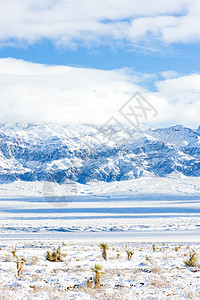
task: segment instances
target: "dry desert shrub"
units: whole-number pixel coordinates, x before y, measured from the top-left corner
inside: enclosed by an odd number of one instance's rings
[[[193,251],[190,252],[189,259],[185,261],[185,265],[191,267],[197,267],[198,258],[196,253],[197,252],[193,250]]]
[[[61,247],[58,247],[56,251],[55,246],[52,253],[51,254],[48,250],[46,256],[46,260],[54,262],[62,261]]]
[[[151,272],[154,273],[161,273],[161,269],[159,265],[158,266],[157,261],[146,255],[145,260],[146,260],[146,264],[148,267],[149,268],[145,270],[150,272],[149,273]]]
[[[63,253],[62,252],[62,257],[67,257],[68,255],[69,254]]]
[[[91,276],[89,279],[88,277],[86,284],[87,288],[91,288],[89,289],[94,288],[94,282]]]
[[[179,246],[175,246],[174,250],[177,252],[179,251],[180,247]]]
[[[30,261],[30,265],[37,265],[39,263],[40,259],[39,260],[38,256],[34,256],[32,257],[31,257]]]
[[[153,273],[159,273],[157,274],[161,273],[161,268],[156,264],[152,264],[151,271]]]
[[[40,281],[44,279],[43,276],[44,275],[38,274],[34,274],[30,277],[32,277],[32,281]]]
[[[184,297],[187,299],[200,299],[200,294],[199,290],[198,292],[193,290],[191,287],[188,287],[184,289]]]
[[[50,272],[55,273],[62,271],[63,272],[67,272],[70,270],[67,268],[59,268],[55,269],[50,270],[52,271]]]
[[[150,261],[150,258],[147,254],[145,258],[147,260],[145,261]]]
[[[7,300],[8,298],[9,292],[9,288],[7,287],[2,287],[0,291],[0,300]]]
[[[156,251],[156,247],[154,243],[152,246],[153,253],[154,252]]]
[[[162,288],[166,286],[167,284],[166,282],[161,279],[157,276],[152,276],[154,277],[150,278],[150,284],[155,287],[158,288]]]
[[[126,294],[123,290],[123,289],[121,290],[112,290],[114,291],[107,293],[109,292],[104,292],[102,295],[102,299],[105,300],[111,300],[109,299],[116,300],[125,300],[136,299],[131,297],[130,299],[130,295]]]
[[[89,295],[90,298],[88,299],[97,300],[101,299],[103,300],[110,299],[114,300],[114,298],[106,298],[104,297],[104,293],[102,293],[102,289],[100,286],[98,289],[92,288],[87,288],[87,286],[81,286],[78,290],[84,294],[84,296]],[[120,298],[119,298],[120,300],[122,299]],[[67,297],[66,299],[68,299]]]
[[[42,288],[42,291],[46,292],[47,296],[48,296],[48,300],[65,300],[63,299],[67,300],[68,298],[67,294],[65,293],[67,292],[62,292],[57,290],[56,288],[48,286],[49,287],[46,287]]]
[[[12,256],[10,254],[6,254],[5,257],[5,262],[12,262],[13,260]]]

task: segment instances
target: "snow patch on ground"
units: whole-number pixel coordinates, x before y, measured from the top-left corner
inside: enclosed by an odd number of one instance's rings
[[[83,300],[96,299],[111,299],[115,300],[122,299],[126,300],[137,299],[200,299],[199,286],[200,271],[199,262],[200,244],[194,243],[153,243],[138,243],[115,241],[108,241],[108,260],[106,261],[102,258],[100,244],[103,240],[97,241],[71,241],[64,239],[63,241],[55,240],[39,240],[35,241],[19,240],[0,240],[0,291],[1,299],[40,299],[44,300],[55,299]],[[96,263],[102,265],[102,271],[99,289],[95,288],[93,283],[94,275],[91,269]],[[51,262],[46,260],[46,255],[47,251],[52,252],[55,246],[56,250],[60,245],[62,261],[56,262]],[[21,277],[17,276],[16,260],[12,253],[13,249],[18,257],[27,259],[25,265],[21,272]],[[197,252],[198,262],[195,267],[186,267],[185,262],[193,250]],[[127,249],[134,252],[133,256],[131,260],[127,259]],[[91,283],[87,285],[88,278]]]

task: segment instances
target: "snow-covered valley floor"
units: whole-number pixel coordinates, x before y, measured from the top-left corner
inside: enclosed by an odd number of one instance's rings
[[[187,261],[191,252],[195,250],[197,254],[200,254],[200,243],[155,243],[155,249],[152,243],[140,243],[113,241],[108,242],[109,249],[107,250],[108,258],[106,262],[101,256],[102,251],[99,246],[104,240],[95,241],[87,240],[83,241],[55,240],[16,240],[0,240],[0,299],[94,299],[128,299],[200,299],[199,282],[200,284],[200,268],[198,264],[194,267],[189,267],[185,265],[185,261]],[[93,283],[94,275],[91,269],[96,263],[102,266],[102,271],[99,288],[95,288]],[[61,257],[62,261],[54,262],[46,260],[46,255],[47,251],[53,252],[54,246],[57,250],[60,245],[61,249]],[[16,257],[13,257],[13,250],[17,257],[27,259],[19,277],[17,271]],[[130,250],[134,252],[131,260],[128,260],[126,251]],[[90,283],[87,284],[88,279]]]
[[[42,182],[17,182],[0,185],[0,299],[128,299],[200,299],[199,285],[200,281],[200,269],[198,264],[194,267],[189,267],[184,264],[192,250],[196,250],[198,256],[200,252],[200,178],[145,178],[138,180],[108,183],[97,182],[84,185],[61,186]],[[98,290],[92,286],[87,286],[87,279],[94,276],[91,269],[96,263],[102,265],[101,285]],[[52,262],[46,260],[47,250],[51,251],[61,245],[62,261]],[[19,277],[17,276],[16,259],[12,253],[14,249],[19,259],[26,259],[25,265]],[[109,247],[107,262],[101,256],[100,242],[107,242]],[[127,249],[134,252],[132,259],[127,261]],[[153,252],[153,244],[157,245]]]
[[[55,236],[56,239],[66,237],[75,239],[80,237],[83,232],[83,238],[91,236],[91,238],[108,235],[109,239],[112,235],[121,238],[123,232],[123,237],[138,241],[139,233],[143,233],[143,239],[148,240],[154,235],[153,239],[170,239],[169,234],[173,235],[176,241],[179,234],[179,240],[192,241],[192,239],[200,242],[200,207],[200,178],[182,178],[178,179],[168,178],[150,178],[130,181],[107,183],[98,182],[85,185],[76,185],[76,193],[71,192],[68,186],[62,186],[39,182],[27,183],[17,182],[10,184],[1,184],[0,195],[0,238],[13,237],[18,236],[30,238],[38,237]]]

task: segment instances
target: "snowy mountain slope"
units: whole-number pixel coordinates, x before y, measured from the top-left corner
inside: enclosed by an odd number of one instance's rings
[[[68,179],[81,183],[85,183],[91,181],[104,181],[108,182],[126,180],[143,177],[163,177],[176,174],[178,177],[185,176],[200,177],[200,130],[195,130],[179,125],[167,128],[155,129],[144,128],[142,132],[136,132],[130,128],[123,129],[112,126],[105,128],[90,125],[66,126],[61,126],[53,124],[44,125],[32,124],[2,124],[0,127],[0,181],[3,182],[19,180],[26,181],[35,181],[54,180],[59,183],[61,183]]]

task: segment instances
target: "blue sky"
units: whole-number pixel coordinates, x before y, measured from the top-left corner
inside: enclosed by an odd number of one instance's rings
[[[58,65],[63,65],[87,67],[107,70],[128,67],[134,68],[138,72],[153,73],[157,73],[170,70],[174,70],[180,74],[200,73],[200,47],[199,43],[167,45],[162,47],[155,52],[137,47],[120,46],[113,48],[104,46],[94,47],[90,49],[82,46],[72,50],[64,47],[57,47],[50,42],[52,41],[40,41],[40,42],[30,46],[5,46],[0,49],[0,58],[11,57],[18,59],[23,59],[31,62]]]
[[[86,0],[44,0],[37,3],[33,0],[10,0],[0,4],[0,75],[1,79],[0,102],[1,108],[0,121],[4,122],[12,120],[15,114],[14,121],[35,122],[74,122],[94,121],[105,122],[108,117],[116,113],[125,100],[136,91],[143,93],[156,107],[159,113],[156,119],[149,118],[145,124],[149,126],[166,126],[180,123],[188,126],[197,127],[199,123],[200,101],[200,3],[196,0],[187,0],[151,1],[125,0],[96,0],[92,1]],[[38,92],[41,104],[41,108],[37,111]],[[35,78],[41,78],[42,85]],[[120,91],[116,97],[118,85]],[[61,117],[61,113],[65,112],[65,117]],[[86,106],[90,106],[88,110],[84,110]],[[27,108],[31,108],[32,115]],[[63,65],[62,69],[56,68]],[[52,82],[48,87],[48,82]]]

